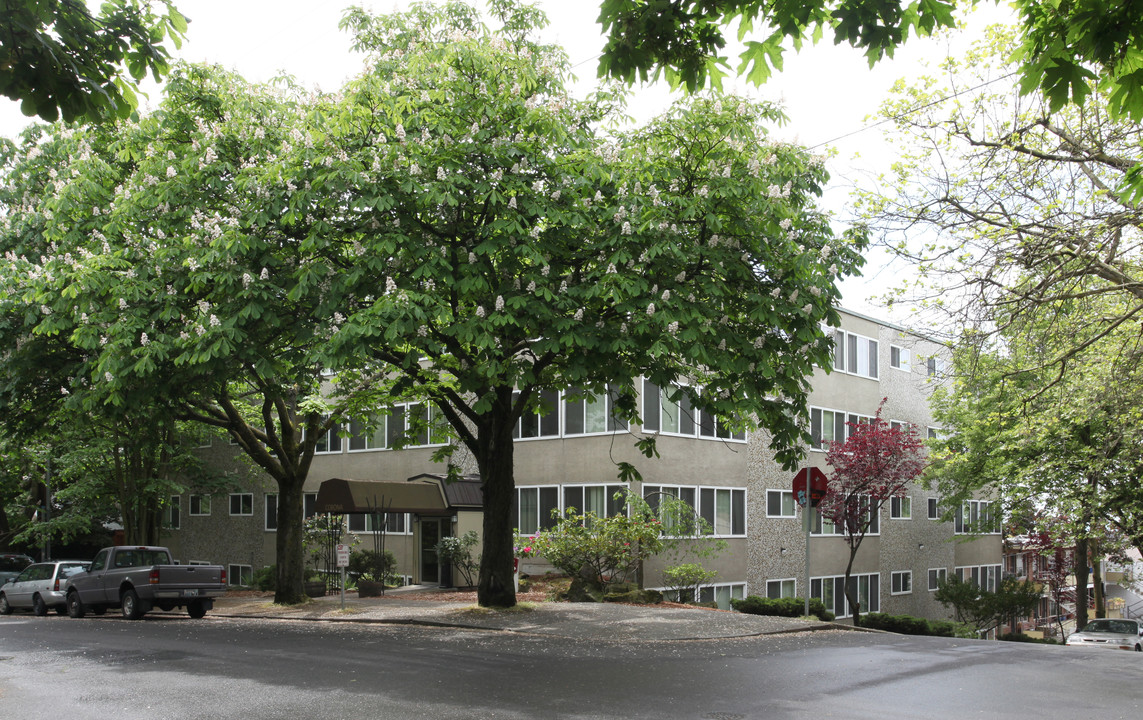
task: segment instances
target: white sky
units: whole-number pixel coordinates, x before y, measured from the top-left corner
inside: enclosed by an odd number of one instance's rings
[[[831,148],[838,154],[827,164],[833,177],[823,204],[844,220],[850,188],[862,178],[887,170],[892,159],[884,147],[879,129],[858,132],[877,109],[894,81],[917,71],[922,60],[936,61],[948,51],[939,41],[912,38],[892,59],[869,71],[864,56],[848,47],[835,47],[829,39],[798,54],[788,53],[784,70],[759,89],[742,80],[730,79],[726,86],[741,93],[782,103],[792,122],[774,133],[780,139],[799,142],[822,153]],[[253,81],[265,81],[284,70],[306,84],[332,90],[360,70],[361,58],[349,53],[350,37],[337,28],[343,7],[354,3],[305,0],[176,0],[176,5],[191,22],[186,41],[176,55],[191,62],[217,62]],[[579,80],[574,92],[581,95],[594,84],[602,41],[596,20],[599,5],[592,0],[538,0],[552,21],[542,37],[565,46]],[[844,307],[885,319],[904,321],[868,299],[901,280],[880,255],[872,254],[865,270],[866,278],[843,282]],[[671,100],[667,88],[660,86],[639,88],[628,110],[640,121],[652,117]],[[28,122],[14,102],[0,98],[0,135],[15,136]],[[404,7],[406,0],[357,0],[357,4],[379,14]],[[151,90],[152,101],[157,102],[159,93]]]

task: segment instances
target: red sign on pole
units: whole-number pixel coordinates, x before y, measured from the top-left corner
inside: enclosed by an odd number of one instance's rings
[[[802,468],[795,476],[792,488],[795,499],[799,505],[804,507],[808,499],[812,507],[816,507],[825,496],[827,485],[827,477],[819,467]]]

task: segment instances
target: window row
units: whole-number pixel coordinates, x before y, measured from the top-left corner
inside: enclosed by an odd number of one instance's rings
[[[890,349],[890,367],[907,372],[912,371],[911,350],[891,344]],[[926,376],[933,376],[944,370],[943,361],[935,356],[921,356],[916,358],[919,365],[923,370]]]
[[[674,602],[687,602],[716,603],[719,609],[727,610],[731,609],[731,599],[744,599],[746,595],[746,583],[723,583],[721,584],[703,585],[698,588],[697,597],[693,590],[681,590],[666,588],[659,588],[666,600]]]
[[[615,484],[594,485],[559,485],[520,487],[516,489],[514,515],[517,531],[523,535],[533,535],[542,530],[554,528],[558,517],[571,508],[582,514],[590,513],[598,517],[611,517],[624,512],[626,486]],[[653,509],[658,509],[665,495],[680,499],[694,509],[696,515],[703,520],[715,536],[730,537],[742,537],[746,535],[746,489],[697,486],[668,486],[643,484],[643,497]],[[670,532],[670,522],[664,522],[664,532]]]
[[[827,603],[827,608],[834,608],[838,606],[837,595],[843,587],[844,576],[831,578],[821,579],[811,579],[811,585],[813,596],[826,602],[822,594],[828,591],[818,589],[833,584],[833,588],[828,595],[833,604]],[[792,578],[767,580],[766,597],[774,599],[797,597],[797,581]],[[909,594],[912,592],[912,571],[893,571],[891,575],[891,595]],[[877,609],[869,609],[868,600],[877,596],[877,590],[868,585],[870,580],[863,582],[858,580],[858,589],[862,604],[870,612],[877,612]],[[934,568],[928,570],[928,591],[936,591],[940,582],[947,577],[947,568]],[[871,579],[878,576],[871,575],[865,577]]]
[[[872,416],[863,415],[816,407],[810,407],[810,416],[811,448],[817,450],[828,450],[828,443],[837,442],[846,442],[852,433],[854,425],[866,423],[872,420]]]
[[[997,592],[1001,576],[1001,565],[964,566],[955,568],[954,572],[959,579],[964,582],[970,582],[980,589],[989,592]]]
[[[810,578],[810,596],[822,601],[826,609],[834,613],[837,619],[852,616],[852,610],[845,595],[845,577],[837,576]],[[880,573],[851,576],[850,581],[851,588],[855,589],[857,600],[864,613],[880,612]]]
[[[878,379],[878,341],[839,329],[831,329],[831,333],[834,341],[833,356],[833,365],[835,370],[868,378]]]
[[[1000,534],[1001,514],[998,507],[992,502],[981,500],[967,500],[956,508],[954,523],[954,533],[959,534]]]
[[[317,440],[315,453],[341,453],[344,445],[351,452],[370,450],[382,450],[403,447],[415,447],[438,446],[446,444],[449,438],[448,424],[436,407],[423,403],[398,404],[383,412],[366,419],[352,420],[346,428],[342,423],[336,423]]]

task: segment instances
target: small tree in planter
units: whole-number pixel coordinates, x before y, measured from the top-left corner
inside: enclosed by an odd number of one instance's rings
[[[465,587],[470,587],[474,585],[474,580],[479,569],[480,559],[479,555],[473,558],[472,551],[479,541],[478,534],[474,531],[470,530],[461,537],[442,537],[435,547],[440,562],[455,567],[464,581]]]
[[[306,592],[311,595],[318,592],[315,585],[320,582],[323,587],[320,595],[328,592],[330,585],[337,578],[336,565],[336,547],[343,542],[344,528],[343,515],[321,514],[308,517],[304,523],[304,543],[308,556],[308,567],[306,575]],[[356,545],[358,541],[353,535],[345,544]]]
[[[390,579],[396,566],[396,558],[391,551],[364,550],[352,553],[350,557],[347,573],[355,581],[360,597],[375,597],[383,594],[387,583]]]

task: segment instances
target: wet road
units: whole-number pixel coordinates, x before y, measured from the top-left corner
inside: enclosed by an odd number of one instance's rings
[[[197,719],[330,718],[689,718],[712,720],[751,718],[1014,718],[1143,718],[1143,655],[1124,652],[1080,652],[1064,648],[835,631],[711,641],[621,643],[460,629],[213,618],[196,621],[184,616],[150,616],[136,623],[109,616],[80,620],[18,615],[0,618],[0,717]]]

